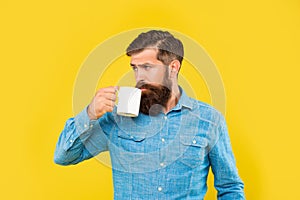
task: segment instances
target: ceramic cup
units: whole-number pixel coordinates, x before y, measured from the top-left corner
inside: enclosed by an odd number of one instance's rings
[[[120,87],[118,91],[117,113],[118,115],[130,117],[137,117],[139,113],[140,104],[141,98],[141,90],[137,88],[133,87]]]

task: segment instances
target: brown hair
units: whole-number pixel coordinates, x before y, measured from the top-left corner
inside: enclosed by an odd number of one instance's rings
[[[139,34],[137,38],[133,40],[126,50],[126,54],[129,56],[140,52],[147,48],[154,48],[158,50],[157,57],[157,59],[161,61],[163,64],[168,65],[174,60],[178,60],[181,64],[183,59],[184,53],[183,45],[181,41],[176,38],[171,34],[167,31],[156,30],[152,30],[145,33],[143,33]]]

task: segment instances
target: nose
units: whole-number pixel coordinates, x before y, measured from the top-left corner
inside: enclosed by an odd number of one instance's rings
[[[143,70],[137,70],[135,73],[135,75],[136,83],[141,82],[145,82],[145,78],[146,79],[144,72],[143,74]]]

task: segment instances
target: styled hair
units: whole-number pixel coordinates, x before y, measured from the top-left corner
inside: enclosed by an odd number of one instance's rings
[[[126,50],[126,52],[127,56],[131,56],[134,54],[139,53],[145,49],[149,49],[153,48],[158,50],[157,57],[157,59],[161,61],[163,64],[168,65],[174,60],[178,60],[181,64],[183,59],[184,53],[183,45],[182,42],[167,31],[155,30],[151,30],[147,32],[139,34],[137,38],[133,40]]]

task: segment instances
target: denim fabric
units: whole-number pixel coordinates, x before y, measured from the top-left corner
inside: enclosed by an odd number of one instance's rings
[[[124,117],[116,115],[116,110],[103,116],[97,120],[90,120],[85,109],[74,118],[70,118],[66,123],[65,127],[60,136],[56,148],[54,162],[63,165],[75,164],[92,157],[104,151],[110,151],[113,172],[114,192],[114,199],[134,199],[138,200],[147,199],[164,199],[168,200],[179,199],[203,199],[207,190],[206,182],[210,166],[214,175],[214,184],[217,191],[219,200],[236,200],[245,199],[243,189],[244,185],[238,174],[224,118],[221,113],[207,104],[190,98],[183,92],[177,105],[167,114],[162,113],[156,116],[149,116],[142,114],[135,118]]]

